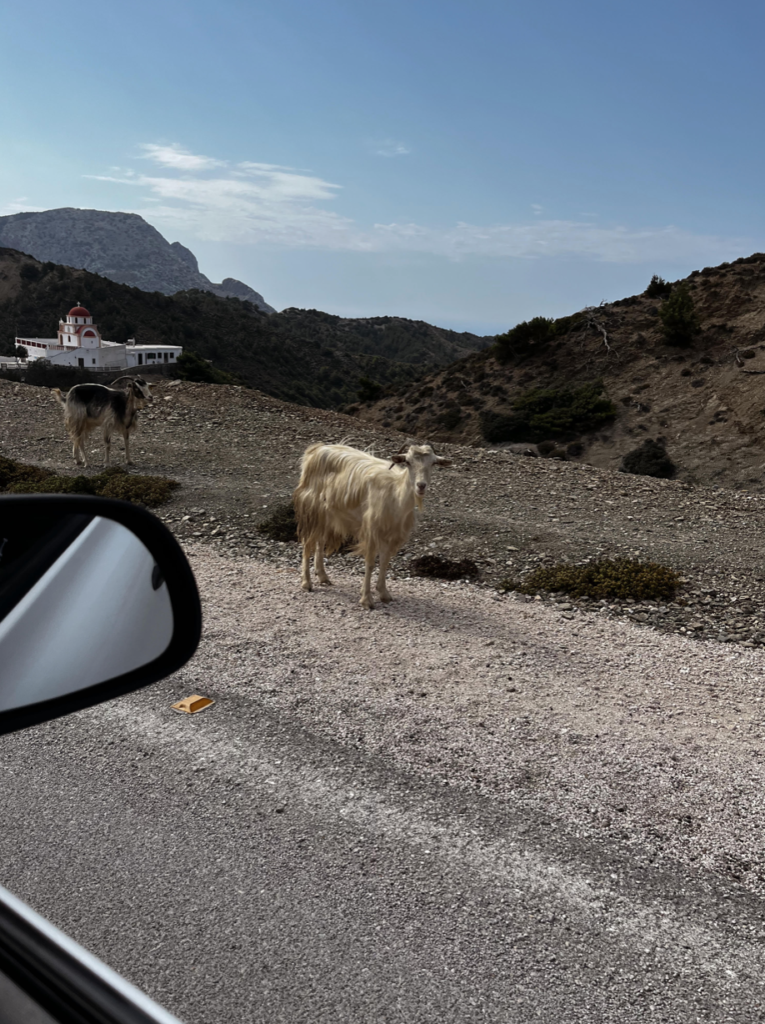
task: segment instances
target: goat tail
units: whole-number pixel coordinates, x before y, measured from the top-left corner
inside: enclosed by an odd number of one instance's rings
[[[72,439],[76,441],[89,432],[92,427],[89,423],[89,419],[86,407],[77,402],[64,404],[65,413],[64,418],[65,426]]]

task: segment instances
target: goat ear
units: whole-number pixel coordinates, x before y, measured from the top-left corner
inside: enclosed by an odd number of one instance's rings
[[[452,460],[443,457],[437,456],[434,464],[443,467],[449,467],[453,464]]]
[[[406,462],[407,458],[406,454],[400,452],[391,456],[391,464],[401,464]]]

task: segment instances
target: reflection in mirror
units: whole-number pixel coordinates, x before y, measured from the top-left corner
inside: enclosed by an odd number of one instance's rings
[[[101,683],[151,663],[167,649],[173,636],[173,613],[166,585],[150,551],[126,526],[100,516],[66,515],[43,508],[31,515],[27,509],[13,517],[6,505],[0,526],[0,711],[14,709],[67,694]]]

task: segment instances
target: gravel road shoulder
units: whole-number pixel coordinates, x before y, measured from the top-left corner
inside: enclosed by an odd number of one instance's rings
[[[359,571],[348,566],[334,566],[332,586],[306,594],[298,588],[297,564],[286,566],[220,555],[197,543],[187,549],[204,598],[206,629],[200,652],[183,674],[181,688],[197,685],[218,701],[245,692],[267,707],[294,715],[306,729],[444,785],[463,787],[555,819],[572,835],[597,845],[624,848],[646,867],[678,863],[698,873],[711,872],[762,897],[765,893],[765,868],[761,840],[765,814],[762,703],[765,693],[765,653],[724,644],[663,635],[596,612],[581,613],[574,624],[558,610],[514,595],[502,596],[466,585],[413,579],[395,581],[394,603],[371,614],[358,607]]]

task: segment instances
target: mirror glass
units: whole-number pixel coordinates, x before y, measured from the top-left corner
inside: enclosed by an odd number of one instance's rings
[[[101,516],[63,513],[60,507],[49,509],[42,505],[34,510],[3,508],[0,523],[0,713],[94,686],[149,664],[166,651],[174,634],[173,612],[167,586],[149,550],[126,526]]]

